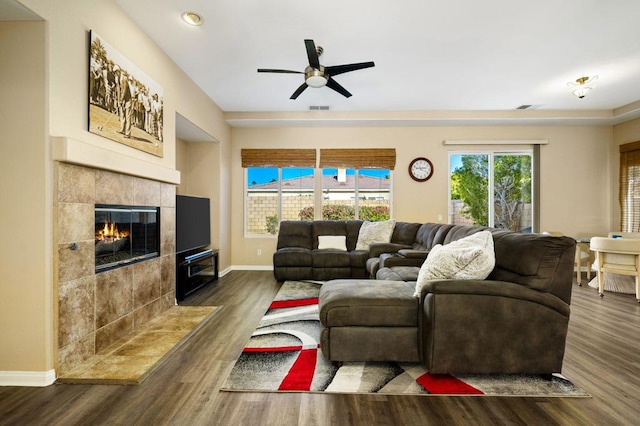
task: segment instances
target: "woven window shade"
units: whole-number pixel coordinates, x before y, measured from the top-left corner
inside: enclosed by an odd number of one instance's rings
[[[396,153],[394,148],[384,149],[320,149],[320,168],[343,168],[362,169],[373,168],[394,170],[396,161]]]
[[[621,232],[640,232],[640,141],[631,143],[620,145],[620,170],[619,193],[619,199],[621,211]]]
[[[316,149],[241,149],[242,168],[253,167],[316,167]]]

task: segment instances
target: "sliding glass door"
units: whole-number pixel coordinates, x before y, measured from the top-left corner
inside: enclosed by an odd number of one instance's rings
[[[471,224],[527,232],[531,232],[533,223],[532,168],[532,159],[533,155],[532,151],[513,152],[483,151],[466,153],[460,152],[450,153],[449,216],[449,222],[453,224]]]

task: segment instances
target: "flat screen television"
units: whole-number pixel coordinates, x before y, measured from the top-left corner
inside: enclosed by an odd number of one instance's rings
[[[181,195],[176,195],[176,252],[179,253],[203,247],[210,244],[210,200],[205,198]]]

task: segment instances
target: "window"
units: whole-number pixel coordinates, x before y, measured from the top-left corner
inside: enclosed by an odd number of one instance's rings
[[[245,174],[245,231],[247,235],[274,235],[278,232],[280,220],[298,219],[313,220],[313,212],[310,219],[300,212],[310,209],[313,211],[314,201],[314,171],[316,163],[316,149],[241,149],[242,167],[246,169]]]
[[[620,228],[622,232],[640,232],[640,141],[631,143],[624,144],[619,147],[620,153],[619,199],[621,212],[621,221]]]
[[[532,232],[534,211],[533,182],[533,151],[505,152],[485,151],[476,153],[450,153],[449,222],[453,224],[473,224],[517,231]]]
[[[277,235],[280,220],[353,219],[376,221],[389,219],[391,206],[391,172],[395,166],[395,149],[377,148],[373,149],[320,149],[320,167],[322,171],[322,194],[315,195],[315,187],[316,161],[316,149],[241,149],[242,166],[245,170],[245,235]]]
[[[322,218],[328,220],[338,220],[357,219],[373,221],[382,221],[390,218],[390,196],[391,192],[390,177],[390,169],[363,169],[359,170],[340,168],[323,168],[322,173]]]
[[[280,220],[313,220],[314,194],[314,169],[289,167],[285,168],[263,167],[249,167],[246,171],[246,230],[248,235],[277,235]]]

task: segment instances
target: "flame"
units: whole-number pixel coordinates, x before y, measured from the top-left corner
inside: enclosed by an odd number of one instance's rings
[[[130,232],[126,231],[120,232],[116,224],[112,222],[105,221],[104,227],[96,233],[96,240],[108,240],[113,241],[128,237]]]

